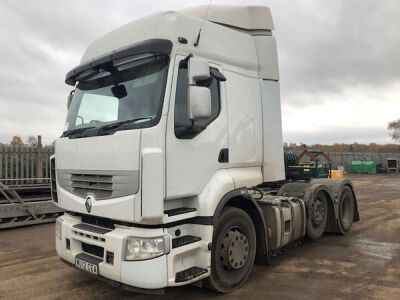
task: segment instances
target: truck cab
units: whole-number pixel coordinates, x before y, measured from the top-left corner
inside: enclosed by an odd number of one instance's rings
[[[346,233],[358,216],[356,201],[350,181],[285,182],[277,50],[270,10],[266,7],[242,7],[213,5],[208,8],[201,6],[177,12],[162,12],[136,20],[109,33],[90,44],[79,65],[67,74],[65,82],[73,87],[67,103],[68,112],[63,135],[55,142],[55,154],[51,160],[53,201],[66,211],[56,222],[56,250],[63,261],[113,284],[131,290],[156,293],[168,287],[207,281],[207,285],[220,292],[228,292],[244,283],[254,262],[268,265],[270,252],[268,238],[276,237],[280,226],[270,226],[266,216],[277,209],[284,212],[285,203],[293,206],[288,218],[294,233],[276,248],[307,235],[315,239],[327,231]],[[298,226],[294,223],[295,209],[299,212]],[[268,217],[283,225],[283,218]]]

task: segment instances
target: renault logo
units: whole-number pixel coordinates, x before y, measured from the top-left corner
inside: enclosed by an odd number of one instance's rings
[[[86,200],[85,205],[87,212],[90,213],[92,208],[92,206],[95,200],[94,195],[90,194],[87,194],[86,196]]]

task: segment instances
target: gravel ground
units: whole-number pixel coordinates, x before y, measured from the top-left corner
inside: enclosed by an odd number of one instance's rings
[[[165,295],[157,298],[162,299],[190,297],[197,299],[214,297],[221,299],[254,299],[258,298],[289,299],[400,299],[400,175],[364,175],[351,178],[354,182],[362,221],[354,224],[351,232],[345,236],[329,234],[316,242],[304,241],[301,245],[289,247],[283,254],[272,259],[272,265],[266,267],[254,266],[247,283],[240,289],[228,295],[218,295],[207,290],[191,286],[167,289]],[[106,285],[60,262],[54,248],[54,223],[0,231],[0,299],[26,299],[31,298],[42,299],[46,298],[57,299],[108,299],[113,298],[136,299],[149,299],[153,296],[129,293]]]

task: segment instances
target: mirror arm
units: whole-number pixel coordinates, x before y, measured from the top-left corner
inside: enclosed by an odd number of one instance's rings
[[[69,96],[68,94],[67,103],[67,108],[68,110],[71,104],[72,100],[72,99],[74,95],[75,91],[75,89],[73,90],[71,90]]]

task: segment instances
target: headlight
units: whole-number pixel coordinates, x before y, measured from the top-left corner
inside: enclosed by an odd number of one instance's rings
[[[55,230],[56,236],[56,238],[61,240],[62,232],[62,224],[64,220],[60,217],[59,216],[56,220]]]
[[[129,237],[125,239],[125,246],[124,244],[125,251],[124,260],[145,260],[161,256],[169,251],[169,240],[167,236],[159,236],[161,237],[147,238]]]

